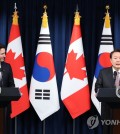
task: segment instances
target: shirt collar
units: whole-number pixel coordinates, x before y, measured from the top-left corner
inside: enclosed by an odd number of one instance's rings
[[[118,71],[116,70],[112,67],[113,72],[116,71],[120,73],[120,68]]]

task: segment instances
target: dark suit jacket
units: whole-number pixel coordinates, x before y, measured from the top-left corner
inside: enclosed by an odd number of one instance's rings
[[[98,89],[101,88],[113,88],[116,86],[114,84],[115,80],[114,80],[112,67],[107,67],[109,68],[105,68],[100,71],[99,75],[95,84],[95,91],[96,93]],[[111,110],[111,106],[110,108],[109,104],[105,103],[102,103],[101,112],[101,118],[104,119],[112,119]],[[105,134],[110,133],[108,131],[110,128],[106,126],[104,129],[105,132],[103,133],[107,133]]]
[[[95,92],[97,92],[98,88],[103,88],[101,87],[106,88],[114,88],[115,86],[114,82],[115,84],[115,80],[113,76],[113,72],[112,67],[107,67],[109,68],[105,68],[101,70],[97,79],[95,86]]]
[[[10,65],[11,64],[9,64],[5,62],[1,62],[1,70],[2,78],[0,82],[1,86],[4,87],[15,87],[13,76],[12,69]],[[3,106],[1,107],[5,106],[4,110],[3,108],[3,113],[5,125],[4,128],[5,126],[4,133],[9,133],[10,129],[11,120],[10,119],[11,108],[11,104],[9,103],[8,105],[8,102],[2,102],[4,103],[0,102],[0,106]]]
[[[2,72],[1,70],[2,74],[2,87],[15,87],[13,76],[12,69],[10,65],[11,64],[9,64],[5,62],[1,62],[1,68]]]

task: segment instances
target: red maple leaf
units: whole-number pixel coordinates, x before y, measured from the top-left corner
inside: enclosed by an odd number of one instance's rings
[[[20,68],[24,66],[24,64],[22,54],[20,54],[15,60],[15,54],[16,53],[12,52],[11,48],[6,54],[6,56],[5,61],[11,65],[13,72],[13,77],[19,79],[21,79],[25,76],[24,71],[24,70]]]
[[[83,80],[86,76],[86,70],[81,69],[84,67],[85,67],[85,62],[83,54],[76,60],[77,53],[74,53],[73,49],[68,55],[66,63],[66,67],[68,74],[69,72],[70,79],[75,78],[77,78]]]

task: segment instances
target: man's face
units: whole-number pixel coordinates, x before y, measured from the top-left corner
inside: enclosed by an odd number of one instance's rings
[[[116,70],[120,69],[120,52],[115,52],[112,54],[111,61],[111,62],[113,66]]]
[[[4,61],[5,57],[5,49],[3,48],[1,49],[0,50],[0,62]]]

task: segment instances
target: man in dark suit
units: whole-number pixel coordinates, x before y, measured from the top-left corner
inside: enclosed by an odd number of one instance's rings
[[[9,64],[5,62],[4,63],[5,55],[5,47],[4,46],[0,44],[0,64],[1,78],[1,86],[4,87],[15,87],[13,76],[12,70],[10,64]]]
[[[116,77],[116,73],[119,72],[120,72],[120,49],[116,49],[110,53],[110,60],[112,64],[112,66],[107,68],[102,69],[99,74],[99,75],[95,84],[95,92],[97,92],[99,88],[114,88],[116,87],[115,83]],[[108,118],[108,120],[112,119],[112,110],[109,105],[108,105],[104,103],[102,103],[101,112],[101,118],[105,120],[105,119],[107,120]],[[110,129],[109,126],[105,126],[103,131],[105,134],[110,133],[109,130]]]
[[[117,49],[113,51],[110,53],[110,58],[112,65],[111,67],[105,68],[101,70],[97,79],[95,86],[95,90],[97,93],[98,88],[103,88],[101,87],[107,88],[111,88],[115,87],[115,81],[116,77],[115,79],[115,73],[113,72],[118,72],[116,71],[120,72],[120,49]]]
[[[11,64],[9,64],[5,62],[4,63],[5,57],[5,48],[1,43],[0,46],[0,87],[15,87],[13,76],[12,69],[10,65]],[[2,109],[0,109],[1,115],[1,118],[5,121],[1,123],[3,123],[4,124],[0,124],[1,125],[2,125],[1,129],[4,129],[0,131],[0,133],[3,133],[8,134],[9,130],[10,122],[10,115],[11,109],[9,104],[6,108]],[[2,117],[3,115],[5,118]],[[2,103],[1,105],[3,105]]]

